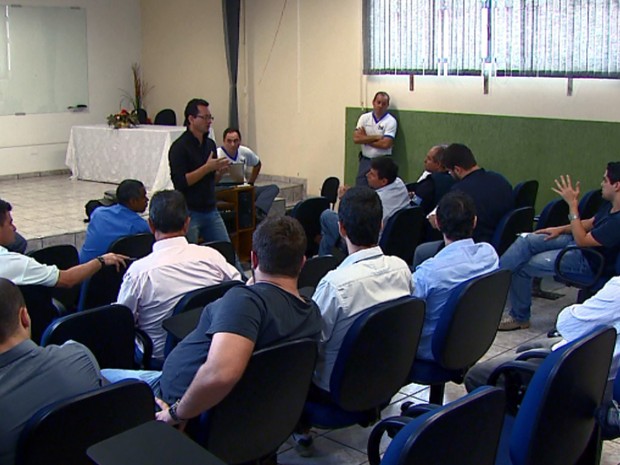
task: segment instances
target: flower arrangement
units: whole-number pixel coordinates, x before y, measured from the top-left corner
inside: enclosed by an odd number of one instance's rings
[[[114,114],[110,114],[107,118],[107,122],[109,126],[113,127],[114,129],[136,127],[139,123],[138,115],[137,111],[128,112],[128,111],[123,109],[118,113]]]
[[[131,68],[133,79],[133,96],[131,92],[123,91],[123,100],[130,102],[134,110],[138,110],[144,108],[144,100],[153,87],[148,84],[142,77],[141,67],[139,63],[132,63]]]

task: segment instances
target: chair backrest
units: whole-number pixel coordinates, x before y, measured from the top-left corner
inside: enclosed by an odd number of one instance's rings
[[[306,287],[316,288],[321,279],[330,271],[335,269],[338,265],[338,261],[333,255],[326,255],[324,256],[318,256],[308,259],[301,270],[298,280],[298,288],[300,289]]]
[[[510,457],[513,465],[539,464],[553,465],[576,463],[588,444],[595,425],[594,412],[601,402],[605,388],[616,338],[616,331],[611,327],[600,328],[585,336],[552,352],[537,369],[528,387],[512,429],[510,441]]]
[[[92,464],[86,453],[86,449],[96,443],[146,422],[154,419],[155,406],[152,392],[148,385],[142,382],[132,380],[113,384],[84,394],[60,401],[43,408],[28,421],[20,437],[17,456],[16,465],[88,465]]]
[[[603,202],[601,188],[592,190],[583,195],[583,196],[579,203],[578,208],[579,214],[581,219],[588,219],[592,217],[597,213],[601,206]]]
[[[513,190],[513,195],[515,208],[528,207],[528,206],[534,208],[536,202],[537,194],[539,187],[539,182],[536,180],[530,180],[521,182],[516,185]]]
[[[317,238],[321,233],[320,220],[320,216],[323,211],[330,208],[329,200],[324,197],[314,197],[300,201],[293,209],[290,215],[298,220],[304,229],[307,239],[306,257],[312,257],[318,253],[318,243]]]
[[[236,265],[236,254],[235,249],[232,243],[227,241],[213,241],[211,242],[203,243],[200,245],[210,247],[218,251],[226,260],[230,264],[234,266]]]
[[[60,345],[69,340],[73,340],[84,344],[94,355],[101,368],[123,368],[130,369],[134,367],[135,328],[133,315],[126,306],[113,304],[84,311],[62,317],[54,321],[47,329],[41,339],[41,345],[45,346],[53,344]]]
[[[494,233],[491,243],[500,257],[505,252],[516,239],[518,234],[525,232],[530,232],[533,230],[534,212],[534,207],[521,207],[508,212],[500,221]]]
[[[234,464],[256,460],[276,450],[294,430],[301,415],[310,384],[317,353],[317,344],[314,340],[305,339],[285,343],[258,351],[253,354],[242,378],[228,395],[218,404],[201,417],[199,426],[190,422],[189,428],[198,426],[198,434],[194,435],[205,448],[228,464]]]
[[[59,315],[58,310],[54,304],[52,294],[54,288],[38,285],[27,285],[25,286],[18,286],[24,298],[31,321],[31,339],[38,344],[41,340],[43,334],[46,329]]]
[[[85,288],[86,295],[84,299],[83,308],[87,309],[109,304],[116,301],[126,268],[118,271],[112,266],[107,266],[92,276]],[[125,255],[131,258],[138,259],[146,256],[151,253],[154,240],[154,236],[149,233],[143,233],[139,234],[127,236],[118,239],[110,245],[109,252],[112,252]],[[132,266],[130,261],[127,266]]]
[[[398,211],[391,216],[384,227],[379,243],[385,255],[391,255],[398,256],[406,262],[411,265],[413,260],[414,251],[419,244],[421,239],[425,217],[424,210],[420,207],[407,207]]]
[[[66,244],[62,245],[56,245],[43,248],[29,253],[29,255],[40,263],[48,265],[55,265],[61,270],[66,270],[79,264],[79,255],[77,249],[72,244]],[[77,285],[72,288],[54,288],[52,291],[52,297],[57,300],[69,311],[73,311],[77,306],[81,286]]]
[[[139,123],[142,124],[147,124],[148,122],[148,116],[146,110],[142,108],[138,108],[136,111],[138,118]]]
[[[320,195],[328,199],[332,209],[337,201],[338,191],[340,184],[340,180],[336,177],[329,177],[325,179],[322,185]]]
[[[568,218],[569,209],[568,204],[561,198],[559,199],[555,199],[549,202],[543,209],[538,219],[536,227],[538,229],[567,225],[569,223]]]
[[[449,404],[433,410],[416,418],[399,431],[390,444],[381,462],[382,465],[400,465],[416,463],[427,464],[494,465],[504,416],[505,395],[503,390],[485,385]]]
[[[167,319],[163,324],[164,328],[168,330],[168,326],[175,325],[174,320],[181,321],[181,330],[177,329],[173,331],[169,331],[164,351],[166,357],[177,344],[177,343],[197,326],[203,308],[208,304],[220,298],[230,289],[236,286],[245,284],[240,281],[233,280],[210,286],[194,290],[184,295],[175,306],[173,310],[173,316]],[[192,311],[198,309],[200,311]]]
[[[508,270],[497,270],[464,282],[455,289],[446,303],[436,327],[432,340],[432,350],[435,361],[445,368],[451,370],[462,370],[470,367],[480,359],[489,349],[496,335],[507,297],[512,273]]]
[[[163,109],[156,114],[154,121],[154,125],[163,125],[176,126],[177,122],[176,117],[176,113],[171,109]]]
[[[359,315],[344,337],[330,379],[330,394],[333,400],[340,408],[352,412],[365,411],[379,407],[391,398],[405,383],[415,357],[424,320],[425,303],[409,296],[373,306]]]

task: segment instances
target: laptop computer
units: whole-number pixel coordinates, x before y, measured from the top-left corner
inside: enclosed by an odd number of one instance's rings
[[[233,186],[240,185],[245,183],[245,175],[244,171],[245,165],[241,163],[237,164],[231,164],[228,166],[228,170],[222,177],[218,185],[221,186]]]

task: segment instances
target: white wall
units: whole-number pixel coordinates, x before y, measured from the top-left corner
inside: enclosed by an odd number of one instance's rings
[[[20,4],[44,6],[78,6],[86,8],[87,16],[88,71],[89,81],[89,111],[82,113],[67,113],[14,116],[0,116],[0,175],[4,175],[52,170],[65,169],[64,159],[71,126],[81,124],[105,123],[108,114],[118,111],[123,90],[132,90],[131,62],[140,62],[141,40],[140,0],[20,0]]]

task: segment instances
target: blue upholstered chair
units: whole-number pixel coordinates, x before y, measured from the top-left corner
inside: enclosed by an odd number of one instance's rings
[[[299,221],[304,229],[307,239],[306,257],[310,258],[318,253],[319,243],[318,239],[321,233],[320,218],[322,211],[330,209],[330,201],[324,197],[314,197],[303,200],[296,204],[289,216],[291,216]]]
[[[379,244],[386,255],[398,256],[410,265],[412,265],[414,252],[421,240],[425,219],[425,215],[421,207],[408,207],[400,210],[393,214],[387,221],[382,232]]]
[[[331,375],[329,393],[325,393],[324,399],[313,399],[306,402],[302,423],[306,426],[316,426],[324,428],[338,428],[358,424],[366,426],[380,417],[380,411],[389,404],[390,399],[403,385],[415,356],[424,319],[424,302],[410,297],[405,297],[374,306],[361,313],[348,330],[342,343]]]
[[[146,383],[134,380],[129,380],[117,383],[57,402],[43,408],[29,420],[22,431],[18,445],[16,465],[88,465],[92,464],[86,453],[87,448],[96,443],[139,425],[154,420],[155,404],[152,391]]]
[[[550,353],[535,370],[515,417],[506,415],[496,464],[525,465],[543,464],[548,465],[561,465],[581,463],[599,463],[593,458],[584,457],[584,452],[593,453],[591,445],[595,431],[595,412],[601,402],[606,384],[616,337],[615,328],[603,327]],[[503,364],[491,377],[497,379],[498,375],[506,375],[514,371],[527,370],[527,360]]]
[[[434,404],[442,404],[446,381],[462,383],[467,370],[477,362],[489,349],[495,337],[507,297],[511,276],[510,270],[498,270],[464,282],[455,289],[443,309],[432,338],[432,349],[434,360],[415,359],[409,377],[409,382],[431,386],[430,393],[430,402]]]
[[[534,208],[536,202],[537,194],[539,187],[539,182],[536,180],[530,180],[521,182],[516,185],[513,190],[513,195],[515,208],[519,208],[528,206]]]
[[[555,199],[546,204],[540,214],[535,220],[537,222],[536,229],[541,229],[551,227],[562,226],[568,224],[568,218],[569,208],[567,203],[561,198]]]
[[[581,199],[578,206],[579,215],[581,219],[588,219],[593,217],[598,211],[603,203],[602,192],[600,188],[586,192]]]
[[[414,418],[407,416],[393,417],[383,420],[374,427],[368,439],[368,456],[370,465],[433,464],[494,465],[504,416],[505,396],[502,389],[485,386],[477,389],[468,395],[444,406],[427,404],[416,407],[420,414]],[[393,436],[398,432],[389,445],[381,461],[379,451],[381,439],[385,432]]]
[[[227,396],[213,408],[189,422],[186,431],[193,439],[226,463],[230,465],[256,461],[275,452],[294,430],[301,414],[311,381],[317,354],[317,343],[309,339],[301,339],[260,350],[254,353],[241,379]]]
[[[533,230],[534,212],[534,208],[527,206],[512,210],[505,215],[499,222],[492,238],[491,243],[500,257],[517,238],[518,234],[525,232],[530,232]]]

